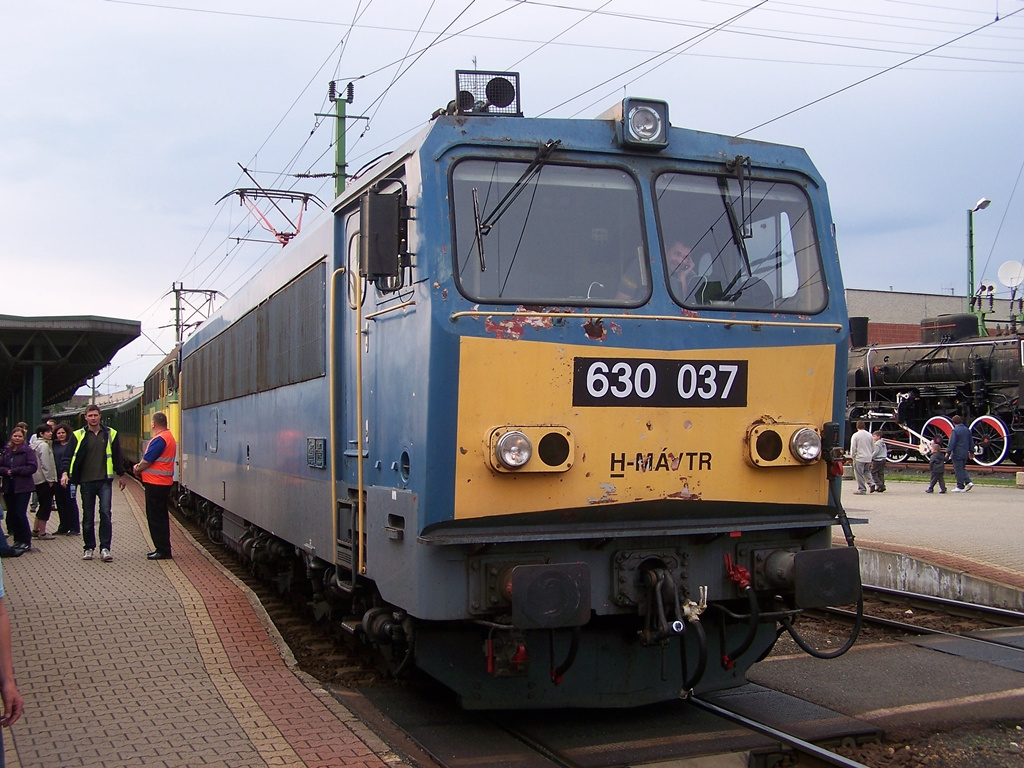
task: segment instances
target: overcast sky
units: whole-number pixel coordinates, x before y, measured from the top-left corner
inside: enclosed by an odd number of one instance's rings
[[[144,337],[123,350],[101,375],[103,393],[141,383],[147,371],[173,346],[171,284],[232,294],[280,251],[279,246],[235,240],[268,238],[234,197],[217,202],[237,187],[254,185],[238,168],[242,163],[264,187],[291,187],[331,199],[331,180],[295,180],[294,175],[332,170],[333,120],[323,120],[329,80],[356,84],[350,113],[370,116],[349,128],[349,164],[354,170],[426,124],[432,111],[453,99],[454,69],[519,70],[525,115],[592,118],[626,95],[665,99],[674,125],[803,146],[828,184],[847,288],[965,293],[967,211],[983,196],[994,202],[974,216],[977,276],[995,282],[999,265],[1024,256],[1024,0],[813,0],[750,2],[726,0],[331,0],[225,0],[141,2],[122,0],[36,0],[5,4],[0,67],[0,315],[104,315],[142,321]]]

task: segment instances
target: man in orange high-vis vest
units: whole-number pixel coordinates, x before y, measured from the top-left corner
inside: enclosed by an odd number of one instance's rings
[[[171,559],[168,501],[174,480],[174,466],[176,451],[176,440],[168,428],[166,415],[161,412],[155,412],[152,417],[151,439],[142,460],[134,468],[134,472],[142,480],[145,490],[146,512],[149,529],[155,550],[147,554],[147,560]]]

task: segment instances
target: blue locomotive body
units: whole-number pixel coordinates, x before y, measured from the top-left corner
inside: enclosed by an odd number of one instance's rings
[[[454,689],[467,708],[630,706],[743,683],[743,672],[775,643],[777,621],[819,604],[852,602],[860,585],[855,549],[831,550],[831,530],[839,511],[837,482],[829,471],[841,451],[848,321],[824,184],[802,150],[672,128],[660,102],[626,102],[621,116],[589,121],[534,119],[454,108],[360,179],[182,347],[180,476],[186,505],[213,509],[226,544],[281,573],[299,561],[317,605],[346,617],[346,625],[389,653],[395,667],[417,666]],[[702,627],[708,611],[717,612],[711,632]],[[637,137],[628,121],[642,108]]]

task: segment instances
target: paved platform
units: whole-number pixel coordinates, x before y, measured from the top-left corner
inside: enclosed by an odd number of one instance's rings
[[[401,763],[392,751],[317,682],[300,671],[256,598],[172,521],[173,561],[146,561],[151,546],[145,524],[141,487],[131,483],[125,493],[114,489],[114,562],[81,561],[81,540],[75,536],[36,542],[32,553],[3,561],[18,683],[26,702],[25,716],[4,734],[8,767],[217,766],[227,768],[262,766],[349,766],[375,768]],[[892,479],[885,494],[853,495],[853,483],[844,483],[843,501],[850,516],[870,521],[853,529],[859,546],[900,551],[1024,589],[1024,550],[1019,543],[1024,511],[1024,490],[977,485],[969,494],[925,495],[923,483]],[[1016,702],[1024,685],[1015,681],[999,699]]]
[[[147,561],[144,555],[151,550],[140,486],[132,482],[124,493],[113,487],[113,562],[83,561],[81,538],[60,536],[51,541],[37,541],[23,557],[3,560],[7,607],[11,615],[15,667],[26,715],[5,733],[7,768],[104,767],[126,766],[251,768],[261,766],[348,766],[376,768],[400,763],[387,746],[312,678],[298,670],[288,650],[255,597],[216,562],[172,520],[173,560]]]
[[[916,738],[920,732],[1002,720],[1016,722],[1024,708],[1024,674],[1019,669],[928,647],[912,637],[902,643],[872,644],[861,639],[849,652],[835,660],[816,659],[802,653],[771,657],[754,665],[747,679],[879,726],[893,739]],[[867,550],[908,555],[882,562],[892,568],[902,569],[901,578],[917,566],[908,560],[934,564],[939,570],[930,574],[920,567],[912,590],[993,605],[1001,604],[1005,594],[981,593],[975,582],[983,579],[1016,589],[1018,605],[1024,586],[1024,549],[1020,532],[1024,523],[1024,489],[976,485],[969,493],[953,494],[954,483],[947,472],[947,494],[924,494],[927,482],[887,477],[887,492],[855,496],[856,482],[844,480],[842,500],[849,517],[869,520],[853,527],[856,545],[861,548],[862,567],[873,559]],[[846,544],[837,526],[834,539],[837,546]],[[934,592],[926,587],[930,575]]]
[[[949,569],[1024,590],[1024,549],[1021,532],[1024,527],[1024,490],[1013,487],[999,487],[976,484],[969,493],[952,493],[955,483],[947,472],[947,494],[925,494],[927,482],[887,478],[885,493],[855,495],[856,484],[851,480],[843,481],[842,502],[850,518],[868,518],[868,524],[852,526],[858,547],[902,553]],[[835,542],[843,544],[842,531],[836,527]]]

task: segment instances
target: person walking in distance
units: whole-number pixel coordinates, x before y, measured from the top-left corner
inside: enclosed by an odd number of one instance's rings
[[[152,436],[142,460],[134,466],[134,474],[141,479],[145,490],[146,514],[150,533],[155,549],[147,555],[147,560],[171,559],[171,550],[168,507],[168,501],[173,482],[176,441],[168,427],[166,414],[156,411],[152,416],[151,429]]]
[[[974,488],[966,469],[966,463],[973,451],[973,439],[969,428],[964,424],[962,418],[957,414],[951,419],[954,426],[947,448],[947,452],[951,459],[953,465],[956,482],[956,487],[952,492],[957,493],[967,492]]]
[[[874,448],[874,440],[871,433],[867,431],[865,421],[859,421],[855,424],[857,430],[851,439],[850,453],[854,468],[854,473],[857,484],[857,489],[854,493],[860,495],[866,494],[868,481]]]
[[[75,431],[76,443],[70,465],[70,471],[62,474],[61,483],[65,488],[70,484],[76,485],[81,490],[82,510],[83,559],[92,560],[96,547],[95,515],[97,499],[99,502],[99,539],[101,559],[105,562],[112,561],[111,547],[112,535],[111,509],[113,476],[117,474],[120,490],[125,488],[123,460],[116,430],[100,424],[101,414],[99,407],[90,403],[85,412],[86,427]]]
[[[871,492],[885,492],[885,466],[887,462],[887,447],[880,431],[875,431],[873,434],[874,445],[871,464],[871,475],[872,481],[871,488]]]
[[[929,462],[930,468],[930,483],[925,493],[933,493],[934,486],[938,483],[941,495],[946,493],[946,488],[944,479],[945,455],[937,439],[930,442]]]

